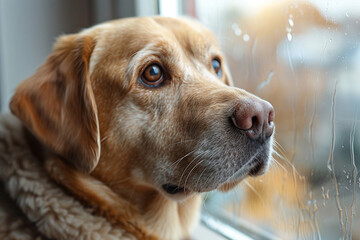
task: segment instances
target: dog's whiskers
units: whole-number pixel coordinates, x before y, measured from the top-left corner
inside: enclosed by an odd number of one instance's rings
[[[202,176],[206,169],[206,166],[199,176],[195,186],[195,191],[197,189],[199,182]]]
[[[294,170],[297,176],[298,175],[300,177],[301,177],[300,173],[297,171],[295,165],[288,160],[283,154],[279,154],[277,151],[277,150],[281,151],[280,147],[281,149],[281,146],[279,145],[276,147],[280,148],[275,150],[274,148],[274,154],[282,160],[286,162],[293,170],[294,168]],[[275,163],[276,161],[279,165],[280,163],[273,158],[275,161]],[[284,168],[284,166],[281,167]]]
[[[279,157],[280,159],[284,161],[293,168],[295,168],[294,164],[290,162],[287,158],[278,153],[279,152],[274,151],[275,155]]]
[[[275,164],[281,168],[286,172],[288,172],[288,169],[287,169],[278,161],[273,157],[272,158],[272,162],[273,160]],[[278,154],[275,150],[274,152],[276,156],[277,155],[278,157]]]
[[[285,151],[285,150],[278,141],[274,138],[273,141],[276,146],[280,148],[284,151]]]
[[[279,143],[275,140],[274,139],[273,147],[276,148],[277,151],[283,156],[287,155],[284,153],[286,152],[282,146],[279,144],[281,143]]]
[[[201,201],[203,209],[207,211],[207,207],[205,203],[206,201],[207,195],[208,197],[208,192],[203,192],[202,195],[203,201]],[[208,166],[205,166],[204,170],[200,173],[202,174],[200,174],[195,186],[195,189],[197,189],[198,184],[203,174],[207,169]],[[207,181],[205,179],[204,183],[205,181],[205,185]],[[208,177],[207,179],[209,179]]]
[[[204,159],[202,160],[201,160],[191,169],[186,178],[184,184],[184,189],[185,189],[187,181],[191,174],[194,169],[195,171],[195,168],[203,162],[206,160]]]
[[[182,157],[177,160],[168,167],[172,168],[174,166],[175,169],[179,163],[184,159],[194,152],[196,151],[194,150],[190,151],[190,152],[186,154]]]
[[[181,181],[185,173],[188,168],[196,159],[202,155],[204,154],[202,153],[198,154],[197,156],[192,159],[192,160],[186,167],[181,175],[181,176],[179,180],[178,185],[180,186]],[[185,187],[184,188],[185,190]]]
[[[250,189],[254,192],[257,197],[261,200],[264,205],[265,205],[265,204],[264,200],[261,196],[256,190],[247,180],[243,180],[243,181],[249,188]]]
[[[185,140],[176,142],[169,145],[168,144],[169,147],[174,145],[182,143],[191,142],[195,141],[195,139],[188,139],[190,140]]]

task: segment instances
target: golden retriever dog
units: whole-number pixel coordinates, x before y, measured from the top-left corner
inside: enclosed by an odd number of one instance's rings
[[[97,215],[105,217],[111,224],[121,227],[139,239],[181,239],[189,237],[191,230],[197,224],[201,200],[200,193],[218,189],[224,191],[229,190],[246,177],[263,174],[268,168],[272,151],[272,138],[274,131],[274,110],[271,104],[241,89],[233,87],[223,54],[211,32],[193,20],[155,17],[151,18],[131,18],[108,22],[82,31],[76,34],[62,36],[57,41],[51,54],[35,74],[24,81],[18,86],[10,104],[11,111],[20,119],[31,135],[30,139],[51,178],[84,204],[91,207]]]

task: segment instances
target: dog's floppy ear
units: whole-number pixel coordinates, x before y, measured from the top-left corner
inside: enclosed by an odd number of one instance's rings
[[[100,136],[97,109],[88,71],[89,59],[95,44],[93,38],[88,36],[83,36],[74,34],[62,36],[57,40],[52,53],[38,70],[35,74],[25,80],[18,86],[10,104],[11,111],[22,120],[22,121],[33,134],[49,148],[79,170],[87,173],[91,172],[96,166],[98,162],[100,154]]]

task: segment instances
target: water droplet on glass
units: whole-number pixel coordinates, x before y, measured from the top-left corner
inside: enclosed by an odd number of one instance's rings
[[[329,41],[332,42],[332,38],[330,38]]]
[[[345,14],[347,18],[349,18],[349,14],[347,13]]]
[[[232,29],[235,30],[238,28],[238,24],[237,23],[233,23],[232,25]]]
[[[286,27],[286,32],[289,32],[287,33],[291,32],[292,29],[288,27]]]
[[[250,36],[248,34],[244,34],[243,39],[246,43],[247,42],[250,40]]]
[[[288,41],[291,41],[292,39],[292,34],[291,33],[287,33],[287,37]]]
[[[235,29],[235,35],[240,36],[242,32],[240,28],[236,28],[238,29]]]
[[[313,211],[316,212],[318,211],[318,207],[316,201],[315,199],[313,207]]]
[[[290,18],[288,21],[290,26],[293,27],[294,25],[294,23],[292,19]]]

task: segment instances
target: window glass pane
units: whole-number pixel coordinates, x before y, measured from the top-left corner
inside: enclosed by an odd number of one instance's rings
[[[247,178],[235,190],[224,194],[213,192],[206,196],[205,210],[231,216],[232,220],[247,224],[251,223],[263,230],[268,231],[283,239],[360,239],[360,176],[357,169],[360,168],[360,35],[360,0],[285,1],[257,0],[230,1],[200,0],[188,0],[187,5],[187,13],[197,18],[216,34],[225,53],[236,86],[247,90],[271,102],[276,110],[276,138],[274,158],[271,168],[266,175],[255,178]]]

